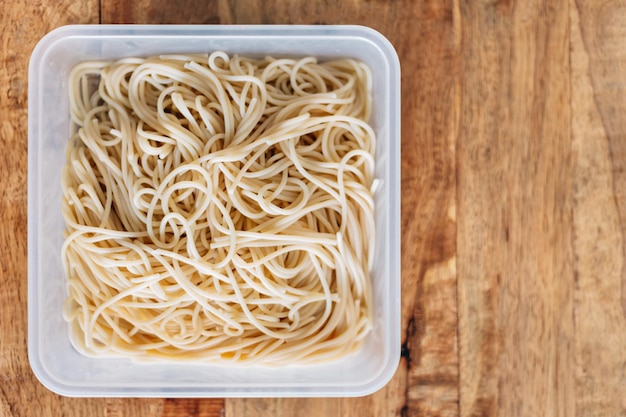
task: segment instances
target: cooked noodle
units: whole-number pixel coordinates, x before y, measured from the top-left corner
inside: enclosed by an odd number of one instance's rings
[[[64,310],[74,346],[85,355],[192,360],[213,363],[256,363],[276,365],[334,360],[355,351],[371,327],[372,314],[370,277],[374,234],[374,132],[367,123],[371,107],[371,77],[366,65],[350,59],[319,63],[313,58],[255,60],[218,52],[207,55],[175,55],[78,64],[69,76],[73,132],[63,173],[63,212],[67,229],[62,253],[69,295]]]

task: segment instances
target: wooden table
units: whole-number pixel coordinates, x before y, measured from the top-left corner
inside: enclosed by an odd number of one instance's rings
[[[537,0],[410,1],[372,0],[319,1],[187,0],[5,0],[1,8],[0,136],[3,149],[0,158],[0,245],[3,251],[0,278],[0,416],[147,416],[151,417],[216,416],[626,416],[626,98],[626,5],[625,1]],[[402,309],[403,345],[401,362],[393,380],[377,394],[358,399],[218,399],[196,400],[140,399],[69,399],[51,393],[36,380],[28,364],[26,343],[27,315],[27,65],[31,49],[48,30],[69,23],[267,23],[364,24],[381,31],[396,47],[402,64]]]

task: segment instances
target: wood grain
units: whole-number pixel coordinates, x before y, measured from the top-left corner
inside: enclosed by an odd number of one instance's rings
[[[575,228],[574,250],[576,258],[576,295],[575,299],[576,341],[576,406],[578,415],[626,416],[626,265],[624,256],[626,223],[626,105],[623,92],[626,88],[626,33],[623,20],[626,15],[626,4],[606,2],[593,5],[571,2],[572,84],[572,106],[573,146],[577,159],[573,185],[575,206],[574,216]]]
[[[400,20],[388,22],[387,35],[392,38],[400,57],[403,70],[402,85],[403,122],[402,147],[402,257],[403,327],[405,331],[403,342],[403,356],[406,361],[400,365],[406,367],[405,398],[401,415],[458,416],[458,377],[456,283],[456,215],[455,142],[458,131],[460,80],[460,55],[459,10],[456,2],[407,3]],[[407,34],[404,38],[392,35],[396,31]]]
[[[575,356],[573,304],[574,280],[572,245],[572,176],[573,170],[570,121],[569,19],[567,1],[534,1],[473,1],[462,4],[463,59],[462,106],[457,152],[458,227],[457,244],[458,270],[461,416],[572,416],[575,412],[574,360]]]
[[[2,27],[0,57],[0,144],[0,243],[3,248],[0,276],[0,417],[47,416],[143,417],[336,416],[626,416],[626,100],[626,3],[622,0],[420,0],[352,0],[332,2],[296,0],[269,2],[246,0],[131,0],[39,1],[7,0],[0,9]],[[397,373],[387,387],[370,396],[353,399],[73,399],[60,397],[46,390],[31,373],[26,352],[26,283],[27,67],[29,53],[41,36],[53,28],[68,23],[100,23],[347,23],[371,26],[389,38],[399,52],[402,68],[402,358]]]

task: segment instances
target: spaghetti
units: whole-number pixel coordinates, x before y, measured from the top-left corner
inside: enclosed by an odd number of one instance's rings
[[[328,361],[342,357],[357,349],[370,328],[372,314],[370,277],[374,233],[373,198],[375,133],[367,123],[371,108],[371,74],[363,63],[347,59],[318,63],[316,59],[252,59],[216,52],[209,55],[171,55],[147,58],[128,58],[113,62],[87,62],[77,65],[70,75],[72,133],[62,178],[64,216],[67,230],[62,252],[69,293],[63,315],[70,324],[72,344],[85,355],[200,361],[212,363],[253,363],[275,365]]]

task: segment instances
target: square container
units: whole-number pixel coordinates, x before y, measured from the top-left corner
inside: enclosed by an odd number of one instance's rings
[[[400,353],[400,69],[397,55],[392,45],[379,33],[369,28],[357,26],[153,26],[118,25],[114,26],[67,26],[52,31],[39,42],[32,53],[29,70],[28,217],[28,348],[31,367],[41,382],[52,391],[69,396],[164,397],[267,397],[358,396],[372,393],[386,384],[396,371]],[[60,255],[65,225],[61,212],[61,175],[70,129],[68,88],[68,73],[76,63],[87,60],[111,60],[131,56],[145,56],[166,53],[208,53],[217,50],[249,56],[316,56],[321,60],[338,57],[356,58],[369,65],[373,73],[373,113],[370,122],[377,134],[376,157],[376,176],[380,181],[375,197],[376,244],[374,267],[372,274],[374,321],[373,329],[358,352],[340,361],[321,365],[274,367],[250,366],[223,366],[192,363],[138,363],[128,359],[93,359],[80,354],[70,345],[68,324],[62,318],[62,306],[66,297],[66,283]]]

